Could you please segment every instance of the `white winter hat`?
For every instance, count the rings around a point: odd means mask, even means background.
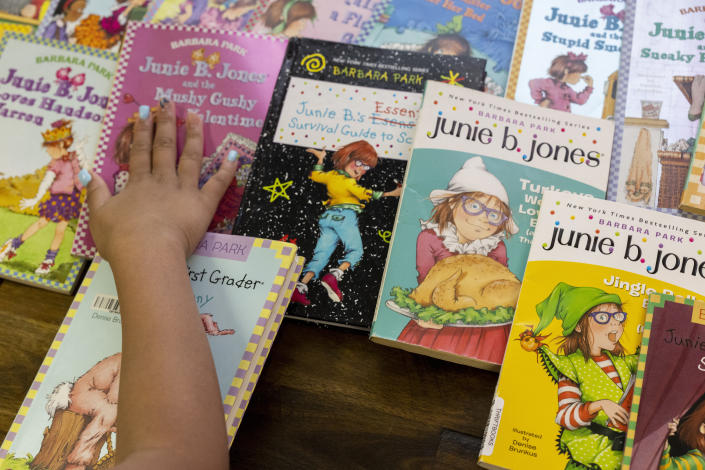
[[[509,207],[509,200],[507,192],[502,182],[487,170],[481,157],[472,157],[466,161],[461,169],[457,171],[449,181],[447,189],[443,190],[440,189],[431,191],[430,198],[433,204],[437,205],[446,199],[457,194],[469,192],[482,192],[488,195],[495,196]],[[519,229],[511,216],[506,227],[511,234],[516,234]]]

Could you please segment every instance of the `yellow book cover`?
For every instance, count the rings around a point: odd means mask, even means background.
[[[480,464],[488,468],[590,468],[612,470],[620,469],[636,374],[639,348],[648,298],[651,293],[675,294],[691,298],[705,297],[705,257],[702,252],[705,235],[704,223],[607,201],[550,191],[544,194],[516,311],[480,455]]]

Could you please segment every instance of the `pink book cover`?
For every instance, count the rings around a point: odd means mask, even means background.
[[[361,0],[357,1],[343,0],[259,0],[254,12],[245,26],[245,30],[261,34],[279,35],[286,37],[301,37],[347,43],[362,43],[372,31],[376,20],[386,7],[390,0]]]
[[[204,160],[201,172],[201,185],[211,176],[231,150],[238,151],[238,169],[236,177],[221,201],[209,228],[211,232],[230,233],[238,210],[256,146],[269,105],[278,73],[283,61],[287,43],[285,39],[238,32],[218,32],[198,27],[130,22],[128,26],[97,150],[95,169],[114,193],[120,192],[129,179],[128,152],[132,136],[132,130],[140,105],[148,105],[155,110],[161,99],[168,99],[176,104],[179,153],[183,145],[185,134],[184,121],[188,111],[199,113],[204,121]],[[80,214],[72,251],[75,256],[95,257],[96,249],[88,228],[89,213],[85,203]]]

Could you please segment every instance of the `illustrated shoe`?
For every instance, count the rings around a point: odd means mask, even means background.
[[[35,274],[40,275],[44,275],[48,274],[54,265],[55,264],[53,259],[45,259],[35,271]]]
[[[306,306],[310,305],[311,303],[307,296],[308,287],[302,283],[297,283],[296,287],[292,293],[291,302],[293,302]]]
[[[0,248],[0,263],[11,259],[16,256],[16,249],[12,245],[13,239],[8,239]]]
[[[331,273],[326,273],[321,279],[321,283],[326,290],[329,298],[335,302],[341,302],[343,295],[338,286],[338,279]]]

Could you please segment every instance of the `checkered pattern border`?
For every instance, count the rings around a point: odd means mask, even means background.
[[[129,22],[124,36],[122,48],[108,104],[104,118],[101,134],[98,144],[94,164],[94,169],[99,175],[107,154],[106,150],[113,125],[125,78],[125,73],[131,52],[136,30],[141,23]],[[74,242],[71,251],[72,255],[93,258],[96,254],[96,248],[89,235],[89,212],[87,203],[84,203],[80,211]]]
[[[61,325],[60,326],[40,368],[11,426],[0,449],[0,465],[5,460],[21,426],[35,398],[39,388],[43,381],[76,314],[80,303],[84,300],[85,294],[95,275],[100,262],[94,262],[89,269]]]
[[[40,22],[35,31],[35,36],[39,37],[43,37],[45,31],[48,26],[52,21],[54,17],[54,13],[56,10],[61,0],[51,0],[47,8],[43,18]]]
[[[613,141],[611,163],[611,171],[608,179],[607,194],[607,200],[616,201],[618,191],[619,169],[621,161],[621,155],[623,134],[625,118],[632,46],[635,17],[636,4],[636,0],[626,0],[625,7],[625,13],[618,76],[617,94],[614,117],[615,123],[615,129]]]
[[[524,0],[522,7],[521,14],[518,26],[513,54],[510,67],[508,81],[505,93],[505,97],[511,99],[515,99],[518,77],[520,70],[523,57],[526,39],[533,2],[533,0]]]
[[[702,177],[705,165],[705,132],[703,132],[703,122],[702,120],[697,139],[697,144],[687,177],[685,188],[682,194],[681,201],[681,209],[690,211],[705,215],[705,186],[701,182]]]
[[[694,300],[679,296],[675,296],[663,294],[653,294],[649,296],[649,302],[645,320],[644,328],[640,350],[639,361],[637,367],[632,405],[625,443],[623,462],[623,466],[629,467],[632,458],[636,424],[641,396],[646,363],[648,351],[648,345],[651,334],[651,327],[653,319],[653,313],[655,308],[662,308],[667,301],[690,305],[694,305]]]
[[[0,267],[0,278],[5,278],[13,280],[20,283],[37,286],[56,291],[66,294],[70,294],[83,267],[85,260],[78,258],[72,265],[67,276],[63,282],[52,280],[35,274],[3,267]]]
[[[378,3],[368,21],[364,22],[356,38],[351,42],[354,44],[364,44],[370,34],[378,23],[380,18],[385,12],[391,3],[392,0],[385,0]]]
[[[190,26],[175,24],[146,23],[142,22],[131,22],[130,25],[138,25],[133,27],[136,29],[147,29],[177,31],[200,34],[212,34],[220,36],[225,36],[242,37],[266,39],[273,42],[287,43],[288,39],[283,37],[268,35],[261,35],[245,31],[232,31],[232,32],[216,30],[200,26]]]
[[[9,40],[13,39],[28,43],[38,44],[57,48],[66,51],[83,54],[115,61],[117,58],[117,54],[106,50],[91,48],[76,44],[71,44],[67,42],[43,38],[36,36],[21,34],[13,31],[9,31],[2,35],[2,41],[0,44],[0,55],[3,52],[6,45]]]
[[[33,26],[26,24],[2,23],[0,23],[0,36],[7,32],[14,32],[20,34],[27,35],[31,35],[33,30]]]
[[[241,422],[255,386],[280,326],[295,286],[304,264],[304,257],[294,257],[295,251],[290,244],[257,239],[254,246],[260,245],[264,248],[270,248],[277,251],[277,257],[282,260],[279,271],[271,289],[261,315],[255,327],[224,402],[225,419],[227,424],[228,444],[231,445],[238,428]],[[241,400],[236,404],[237,397],[243,387],[245,387]],[[292,274],[287,280],[288,266],[294,266]]]

